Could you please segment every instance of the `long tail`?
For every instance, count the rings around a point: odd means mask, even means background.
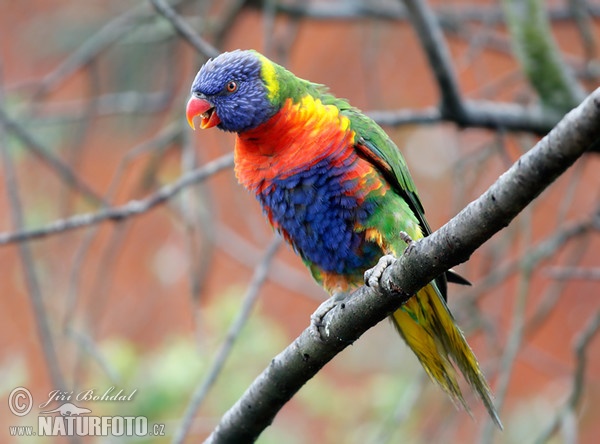
[[[471,349],[465,340],[464,336],[455,323],[452,315],[434,283],[431,283],[422,289],[400,309],[393,313],[392,318],[394,324],[402,337],[417,356],[426,371],[432,380],[441,386],[457,405],[461,405],[469,412],[471,412],[463,396],[457,381],[456,368],[460,370],[464,377],[481,398],[489,414],[501,430],[503,427],[492,401],[492,395],[488,384]]]

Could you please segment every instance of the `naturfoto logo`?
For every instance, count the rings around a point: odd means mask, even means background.
[[[124,402],[131,401],[137,390],[127,391],[111,387],[105,390],[99,390],[91,389],[78,392],[54,390],[50,392],[44,402],[38,405],[41,410],[38,415],[37,422],[37,427],[30,425],[9,426],[10,436],[157,436],[165,436],[164,424],[154,424],[149,427],[147,418],[143,416],[94,416],[91,409],[77,404],[81,402]],[[33,403],[33,397],[28,389],[21,387],[17,387],[11,393],[8,400],[9,408],[14,415],[23,417],[30,413]],[[61,403],[59,405],[49,406],[55,402]]]
[[[122,389],[118,390],[113,386],[103,391],[93,389],[84,390],[79,392],[55,390],[49,392],[48,399],[43,403],[39,405],[39,408],[44,408],[54,401],[61,402],[84,401],[103,402],[101,401],[124,402],[131,401],[137,391],[137,388],[128,393]]]

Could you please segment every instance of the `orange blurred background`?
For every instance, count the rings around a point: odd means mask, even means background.
[[[171,442],[195,388],[204,380],[229,327],[240,309],[245,289],[272,236],[255,200],[236,183],[232,170],[226,169],[147,213],[48,236],[28,242],[35,277],[62,377],[71,390],[118,388],[137,392],[133,403],[78,403],[98,414],[146,415],[150,422],[165,423],[167,435],[147,442]],[[65,164],[107,204],[118,205],[144,198],[189,170],[232,151],[233,136],[215,130],[192,133],[185,123],[184,108],[191,82],[204,59],[146,2],[32,0],[2,3],[0,10],[2,109],[50,153]],[[600,310],[600,280],[555,278],[564,269],[600,270],[598,226],[563,239],[567,229],[588,220],[600,208],[600,155],[587,155],[537,199],[525,212],[457,269],[474,284],[472,288],[450,288],[450,305],[496,391],[501,378],[509,378],[501,414],[506,431],[493,433],[493,443],[534,442],[568,399],[577,362],[574,345],[581,332]],[[221,49],[256,48],[302,77],[328,85],[333,92],[365,111],[427,108],[439,104],[438,88],[416,36],[407,20],[376,18],[328,19],[296,18],[284,13],[274,15],[248,5],[240,9],[226,29],[219,29],[233,2],[186,2],[177,9],[196,30]],[[480,442],[486,429],[486,413],[472,397],[473,417],[455,409],[442,392],[429,383],[413,357],[387,323],[380,324],[334,360],[287,405],[258,442]],[[385,127],[405,155],[432,227],[438,228],[479,195],[526,150],[536,144],[536,136],[457,127],[450,123]],[[187,443],[207,436],[223,414],[274,355],[302,331],[324,294],[288,247],[280,247],[247,326],[243,328],[221,375],[197,413]],[[54,385],[47,365],[18,244],[0,245],[0,365],[2,402],[0,434],[2,442],[50,442],[51,438],[12,438],[7,431],[9,425],[32,425]],[[462,91],[467,98],[530,103],[536,100],[510,50],[510,43],[502,24],[478,22],[446,34]],[[26,228],[35,228],[75,214],[100,211],[101,207],[67,184],[7,128],[1,140],[11,157]],[[564,415],[563,434],[575,433],[579,442],[593,443],[600,432],[596,411],[600,403],[600,341],[596,336],[586,349],[585,384],[575,416]],[[573,20],[553,22],[554,36],[569,63],[578,68],[585,64],[585,52]],[[28,387],[36,404],[29,416],[15,417],[6,409],[9,393],[16,386]],[[0,233],[16,231],[5,180],[0,181]],[[472,3],[444,2],[444,11],[461,11]],[[594,18],[591,27],[597,45],[600,22]],[[582,84],[591,92],[597,79],[582,79]],[[511,341],[517,341],[517,356],[509,356]],[[2,165],[2,180],[11,166]],[[514,334],[523,323],[523,337]]]

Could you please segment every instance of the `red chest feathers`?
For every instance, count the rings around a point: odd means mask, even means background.
[[[279,112],[266,122],[254,129],[238,135],[235,148],[235,172],[240,183],[255,193],[261,192],[276,178],[284,179],[298,172],[312,167],[328,157],[334,166],[352,163],[356,155],[352,147],[354,140],[354,132],[350,129],[349,120],[340,114],[337,108],[331,105],[324,105],[317,99],[307,98],[297,103],[288,100]]]

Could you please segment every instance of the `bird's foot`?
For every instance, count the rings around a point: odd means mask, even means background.
[[[377,264],[372,268],[364,272],[364,284],[376,290],[379,290],[382,276],[385,270],[396,261],[396,257],[390,254],[386,254],[380,258]],[[409,253],[412,248],[414,248],[415,243],[408,233],[401,231],[399,233],[399,238],[407,244],[404,254]]]
[[[365,271],[364,276],[364,281],[366,285],[374,289],[379,289],[381,277],[382,277],[383,273],[396,259],[393,255],[389,255],[382,256],[374,267]]]
[[[348,298],[349,293],[343,292],[338,292],[322,303],[311,316],[310,330],[315,337],[324,342],[325,337],[329,336],[329,331],[327,322],[325,320],[325,316],[334,309],[339,306],[343,306],[344,301]]]
[[[399,234],[400,239],[406,243],[407,245],[407,249],[406,247],[405,253],[408,253],[414,246],[415,241],[413,240],[409,234],[403,231],[400,231]]]

